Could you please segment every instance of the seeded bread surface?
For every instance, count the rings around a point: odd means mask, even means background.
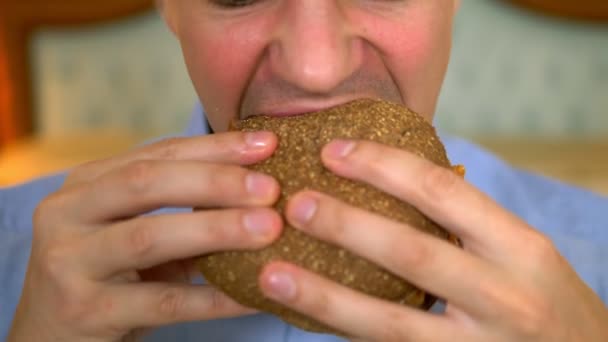
[[[232,130],[251,131],[267,130],[275,132],[279,138],[279,146],[272,157],[249,168],[271,175],[276,178],[281,186],[281,195],[275,207],[282,215],[288,198],[305,188],[326,193],[347,203],[407,224],[442,239],[456,240],[440,227],[411,206],[366,184],[355,182],[335,175],[323,166],[320,157],[321,148],[335,138],[365,139],[410,151],[443,167],[451,167],[444,148],[432,126],[424,118],[402,106],[378,100],[364,99],[319,112],[299,116],[276,118],[258,116],[234,122]],[[341,333],[264,297],[258,286],[258,276],[264,265],[274,260],[287,261],[308,269],[358,291],[400,304],[427,309],[434,303],[435,298],[380,267],[341,248],[310,237],[293,228],[284,220],[285,228],[280,238],[269,247],[256,251],[233,251],[210,254],[200,258],[199,265],[206,280],[240,303],[279,316],[287,322],[309,331],[337,334]],[[403,179],[404,182],[417,180]],[[379,228],[370,226],[371,230]]]

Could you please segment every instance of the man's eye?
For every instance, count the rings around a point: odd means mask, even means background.
[[[225,7],[229,8],[234,7],[242,7],[250,5],[256,2],[256,0],[212,0],[211,2],[216,5],[221,7]]]

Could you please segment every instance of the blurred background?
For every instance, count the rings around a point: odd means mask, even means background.
[[[149,0],[119,0],[100,2],[69,0],[1,0],[0,12],[0,186],[12,185],[85,162],[124,151],[152,137],[176,134],[183,129],[197,99],[182,61],[178,44],[164,26]],[[456,22],[453,57],[438,109],[436,124],[443,132],[460,136],[479,143],[515,165],[608,195],[608,2],[604,0],[559,1],[555,0],[464,0]]]

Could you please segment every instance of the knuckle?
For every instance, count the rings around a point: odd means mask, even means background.
[[[210,164],[205,165],[205,176],[209,182],[217,182],[221,187],[227,191],[239,191],[240,194],[248,194],[247,184],[248,176],[252,175],[252,172],[244,169],[226,165],[210,163]]]
[[[538,261],[543,261],[541,262],[550,261],[555,261],[559,259],[560,255],[557,249],[549,237],[539,233],[535,233],[533,238],[532,249],[533,257]]]
[[[155,174],[155,163],[147,160],[141,160],[132,163],[127,166],[123,172],[123,180],[128,190],[133,193],[140,194],[144,193],[149,190],[150,187],[154,180]]]
[[[528,339],[535,340],[540,337],[544,335],[547,327],[545,319],[536,315],[528,314],[530,313],[521,315],[517,318],[517,322],[515,326],[516,331],[518,331],[520,336],[525,337],[527,341]]]
[[[82,165],[75,168],[70,172],[67,175],[64,182],[64,186],[66,186],[80,182],[84,178],[87,173],[86,171],[88,168],[85,163],[85,165]]]
[[[313,224],[311,224],[311,229],[316,230],[318,234],[322,234],[327,239],[333,242],[338,242],[343,241],[349,224],[349,216],[346,209],[346,204],[341,203],[333,200],[327,200],[319,199],[326,203],[319,203],[320,212],[317,216],[313,218]],[[325,214],[330,213],[330,216]]]
[[[200,216],[196,221],[201,223],[203,229],[199,229],[193,234],[193,238],[197,240],[196,243],[201,246],[207,246],[213,248],[220,246],[229,246],[233,247],[237,244],[241,245],[245,244],[249,241],[254,241],[255,239],[249,240],[252,234],[242,234],[247,231],[246,226],[251,218],[251,215],[256,215],[257,212],[250,209],[235,209],[230,211],[219,212],[203,211],[199,212]]]
[[[97,173],[96,171],[102,164],[103,160],[95,160],[93,161],[89,161],[75,167],[72,171],[68,173],[64,182],[64,186],[73,185],[90,179],[95,177]]]
[[[209,307],[209,311],[213,313],[220,313],[226,311],[229,301],[225,294],[215,288],[211,288],[210,293]]]
[[[480,287],[479,294],[488,304],[492,309],[492,313],[493,319],[506,325],[512,330],[518,332],[521,336],[532,337],[540,337],[546,330],[547,325],[550,322],[552,315],[551,307],[542,294],[515,286],[498,285],[495,283],[489,283]]]
[[[179,319],[182,313],[183,309],[185,305],[185,295],[184,290],[176,287],[169,287],[162,291],[159,297],[158,312],[160,316],[171,321],[175,321]]]
[[[90,330],[99,330],[98,323],[99,317],[113,317],[117,316],[121,303],[107,291],[99,291],[100,292],[95,298],[92,308],[89,312],[87,325],[92,327]],[[106,322],[104,330],[104,333],[113,336],[123,336],[131,329],[126,322],[122,322],[118,320],[111,319]],[[120,340],[125,342],[125,339]]]
[[[550,326],[553,314],[551,310],[551,306],[546,301],[543,296],[536,295],[528,293],[529,294],[522,294],[520,299],[521,305],[518,305],[512,309],[511,316],[515,320],[512,320],[515,329],[523,336],[534,339],[543,336],[546,332],[546,327]]]
[[[513,302],[514,293],[510,287],[505,284],[499,283],[495,281],[479,281],[477,287],[477,293],[480,299],[484,302],[490,307],[499,308],[503,308],[511,306],[512,301]],[[500,316],[498,309],[491,312]]]
[[[63,194],[59,192],[56,192],[51,194],[45,198],[37,205],[35,209],[32,217],[33,223],[35,229],[44,226],[44,227],[48,226],[49,222],[53,222],[64,206],[64,198]]]
[[[421,186],[422,196],[430,201],[440,201],[449,198],[451,194],[455,192],[462,179],[455,173],[445,168],[436,165],[429,162],[429,164],[422,169],[422,179]]]
[[[205,223],[205,228],[200,230],[200,234],[197,234],[197,238],[202,246],[208,245],[212,246],[220,244],[225,245],[230,244],[240,238],[245,239],[249,236],[247,235],[237,234],[237,230],[236,227],[240,227],[243,223],[238,222],[234,225],[229,226],[225,226],[217,223],[211,220],[210,220]]]
[[[42,277],[48,285],[52,292],[52,299],[57,309],[58,318],[66,322],[72,322],[76,319],[84,319],[89,310],[92,299],[93,298],[80,279],[70,272],[68,263],[74,259],[71,252],[72,248],[66,245],[56,245],[51,247],[47,247],[41,255],[40,272],[42,272]]]
[[[397,238],[391,240],[390,244],[386,250],[387,256],[386,260],[392,260],[395,262],[395,266],[401,269],[407,268],[408,272],[417,273],[419,270],[424,271],[428,265],[433,263],[434,253],[427,244],[417,241],[417,239],[409,238]],[[405,245],[405,249],[403,241],[408,241]]]
[[[94,320],[94,317],[91,317],[93,309],[91,310],[93,302],[92,298],[76,287],[71,287],[69,291],[64,291],[59,295],[55,297],[56,302],[58,300],[57,313],[60,319],[65,322],[71,324],[76,321],[83,322]]]
[[[307,296],[307,300],[300,300],[301,304],[309,314],[322,320],[328,319],[332,315],[330,306],[331,308],[330,298],[326,292],[319,292],[314,294],[314,296]]]
[[[400,341],[398,342],[411,341],[410,337],[405,333],[405,327],[404,325],[407,321],[407,317],[399,310],[390,309],[386,311],[385,325],[381,327],[378,333],[379,337],[377,339],[378,341],[395,342]]]
[[[146,217],[138,218],[133,221],[134,225],[127,236],[126,246],[127,248],[135,259],[141,259],[148,255],[155,245],[155,241],[154,230],[148,225]]]
[[[378,148],[379,144],[369,141],[359,141],[352,152],[348,157],[355,163],[365,167],[365,170],[368,172],[369,176],[378,176],[383,175],[385,170],[382,166],[382,162],[392,157],[389,154],[388,149],[384,148]]]
[[[173,160],[178,159],[179,153],[179,147],[183,140],[182,138],[172,137],[173,138],[168,138],[159,143],[160,144],[158,148],[157,154],[160,159]]]
[[[97,308],[99,313],[105,317],[111,317],[113,316],[116,309],[117,305],[116,301],[114,297],[108,294],[104,294],[97,297]]]
[[[34,235],[37,235],[42,232],[40,227],[45,225],[48,221],[52,214],[52,210],[49,210],[52,204],[51,199],[47,198],[40,202],[35,209],[32,218],[34,230]]]
[[[68,248],[62,245],[47,246],[41,254],[40,263],[41,270],[44,274],[46,278],[52,279],[56,283],[62,283],[62,279],[64,278],[66,266],[70,259]]]

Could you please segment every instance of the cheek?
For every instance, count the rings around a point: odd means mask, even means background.
[[[404,67],[424,62],[431,54],[433,47],[433,33],[429,30],[421,29],[423,26],[414,22],[407,25],[402,25],[385,30],[383,34],[381,34],[382,44],[386,49],[389,57],[400,59]]]
[[[449,17],[440,17],[432,13],[418,13],[409,16],[405,23],[393,23],[389,26],[385,25],[376,31],[376,37],[375,43],[385,56],[384,62],[397,83],[404,100],[411,109],[420,113],[431,119],[434,113],[437,100],[445,74],[449,58],[450,47],[451,23]],[[374,26],[380,28],[379,24]]]
[[[205,106],[210,123],[215,131],[225,131],[231,119],[237,117],[240,97],[245,88],[252,71],[255,66],[256,56],[260,48],[254,39],[243,39],[242,32],[214,28],[201,25],[182,28],[180,39],[186,65],[192,81],[201,101]]]
[[[444,65],[447,61],[449,45],[445,38],[445,34],[436,30],[426,29],[419,29],[429,26],[421,25],[416,28],[417,29],[406,27],[402,30],[402,34],[396,37],[391,37],[387,59],[391,66],[398,71],[396,77],[403,83],[409,86],[410,83],[415,82],[418,89],[436,86],[436,74],[443,74]],[[415,89],[407,89],[411,92]]]

